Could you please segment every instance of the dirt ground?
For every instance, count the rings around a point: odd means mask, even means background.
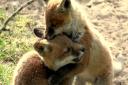
[[[87,13],[89,14],[89,18],[90,20],[98,31],[105,37],[106,41],[110,44],[110,48],[112,52],[114,57],[119,57],[117,58],[123,62],[124,62],[124,69],[116,79],[115,77],[115,84],[118,85],[128,85],[128,46],[127,48],[128,44],[128,0],[111,0],[107,1],[103,0],[95,0],[91,5],[93,6],[89,8],[87,8]]]
[[[111,50],[114,57],[116,57],[123,62],[124,62],[124,68],[122,72],[121,72],[119,76],[114,79],[115,85],[128,85],[128,0],[93,0],[91,4],[87,6],[85,10],[86,10],[88,15],[89,19],[94,26],[105,38],[108,43],[109,43],[110,47]],[[33,14],[35,13],[36,15],[32,15],[37,17],[34,18],[39,18],[39,13],[37,14],[37,9],[35,9],[39,7],[33,4],[29,9],[32,9],[28,11],[26,12],[28,13],[29,11],[30,15],[32,12]],[[0,7],[4,7],[9,6],[7,0],[1,0]],[[15,1],[16,3],[21,3],[25,1],[27,0],[22,0],[22,2],[18,2],[21,0],[8,0],[10,2]],[[24,10],[23,13],[26,13]],[[9,10],[7,11],[11,11],[13,10]],[[14,5],[16,4],[14,3],[13,3]],[[4,6],[3,4],[4,2]],[[19,5],[21,4],[17,4]],[[32,7],[34,8],[31,8]]]

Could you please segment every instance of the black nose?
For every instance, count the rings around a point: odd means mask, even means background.
[[[45,39],[48,39],[49,40],[53,38],[54,36],[54,29],[52,28],[48,28],[47,32],[46,33]]]

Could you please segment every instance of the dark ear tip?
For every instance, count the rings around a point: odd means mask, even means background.
[[[34,31],[34,33],[37,37],[42,38],[44,37],[43,34],[42,30],[40,29],[42,28],[34,28],[33,33]]]

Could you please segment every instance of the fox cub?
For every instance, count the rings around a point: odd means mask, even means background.
[[[14,72],[12,85],[48,85],[48,80],[51,75],[56,74],[55,70],[56,71],[61,67],[65,65],[70,63],[75,64],[73,63],[78,63],[78,59],[79,61],[82,57],[84,48],[80,44],[74,43],[67,37],[63,35],[59,35],[61,36],[58,36],[54,39],[53,40],[39,39],[39,40],[35,42],[34,47],[36,51],[31,51],[23,55],[23,56],[19,61],[16,67]],[[64,85],[71,85],[71,82],[73,78],[66,78],[59,84]]]
[[[62,76],[58,78],[58,81],[57,78],[59,76],[55,75],[52,77],[51,77],[50,81],[52,85],[55,85],[64,78],[73,76],[77,76],[76,75],[87,81],[92,83],[92,85],[112,85],[113,73],[114,75],[113,66],[113,61],[112,56],[104,41],[101,37],[101,36],[92,26],[88,21],[86,17],[86,14],[83,7],[80,5],[74,0],[50,0],[47,5],[45,13],[46,25],[46,31],[45,38],[49,40],[51,40],[60,35],[61,34],[63,34],[69,37],[72,41],[77,42],[84,46],[84,47],[86,50],[83,55],[81,60],[76,65],[73,69],[71,69],[68,67],[63,69],[58,72]],[[56,69],[56,66],[55,66],[51,69]],[[60,64],[61,65],[63,63],[59,63],[56,65]],[[71,57],[67,57],[66,59],[70,58]],[[64,60],[62,59],[61,61],[66,61]],[[67,64],[66,62],[64,63]]]

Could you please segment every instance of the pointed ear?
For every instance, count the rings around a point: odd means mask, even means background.
[[[71,6],[71,1],[69,0],[62,0],[61,4],[60,5],[61,9],[65,10],[70,8]]]
[[[43,31],[42,32],[41,28],[34,28],[34,30],[33,31],[36,36],[40,38],[44,38]]]

